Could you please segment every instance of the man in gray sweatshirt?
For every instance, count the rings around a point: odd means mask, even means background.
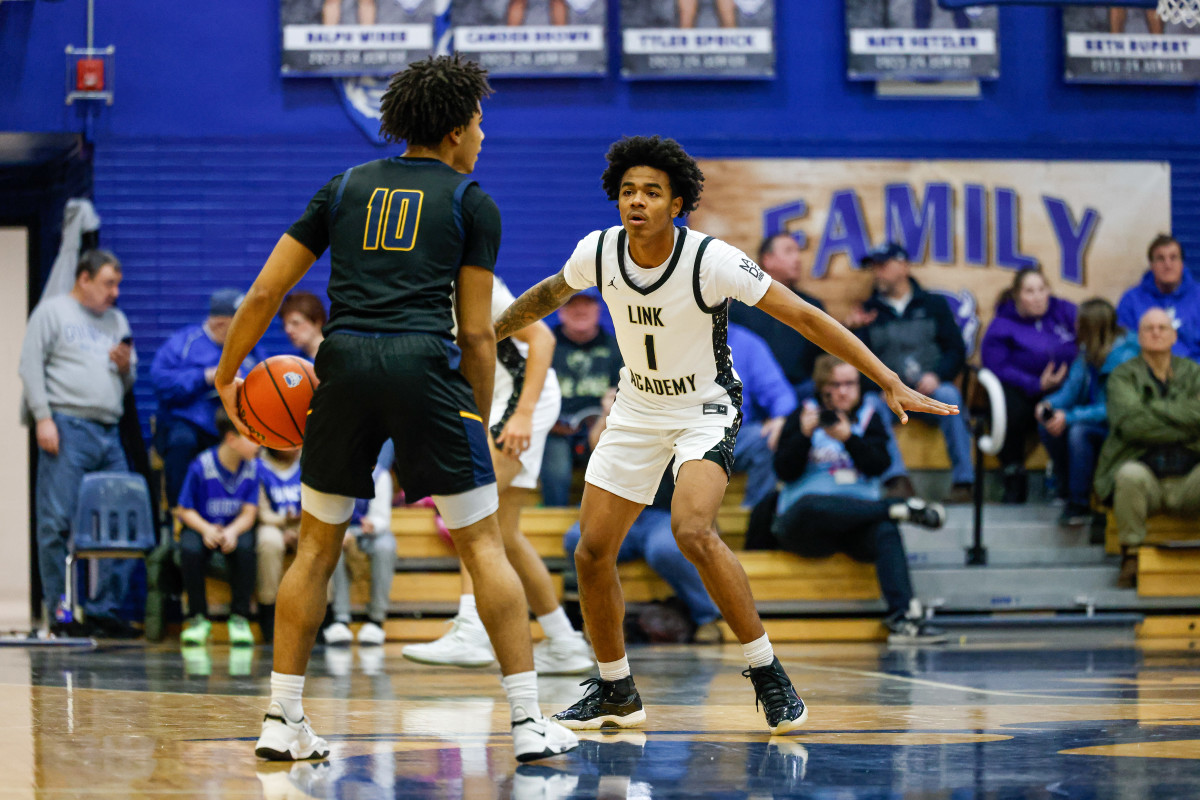
[[[19,371],[24,387],[24,403],[36,427],[38,458],[35,493],[39,569],[46,608],[56,614],[52,624],[59,628],[70,619],[59,605],[64,594],[66,545],[83,475],[90,472],[129,469],[117,430],[125,394],[136,378],[136,356],[126,315],[114,307],[122,275],[120,262],[110,251],[92,250],[81,255],[72,292],[43,300],[31,314],[22,348]]]

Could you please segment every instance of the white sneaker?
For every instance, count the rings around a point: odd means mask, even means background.
[[[579,776],[568,774],[546,766],[536,765],[522,765],[517,767],[513,775],[511,800],[565,800],[573,794],[579,782]]]
[[[539,711],[534,715],[512,723],[512,731],[515,756],[522,763],[554,756],[574,750],[580,743],[575,733],[552,720],[545,717]]]
[[[287,719],[280,705],[272,701],[263,720],[262,731],[255,748],[256,756],[263,759],[277,761],[288,761],[326,758],[329,754],[329,747],[326,741],[315,734],[306,717],[296,722]]]
[[[383,645],[386,639],[386,635],[384,629],[373,621],[368,621],[358,629],[357,639],[359,644],[372,646]]]
[[[323,634],[326,644],[335,646],[346,645],[352,642],[354,638],[353,634],[349,627],[345,624],[340,622],[335,622],[324,629]]]
[[[591,651],[581,632],[574,631],[569,635],[546,639],[536,645],[533,650],[534,668],[539,675],[555,675],[576,674],[590,672],[595,665]]]
[[[457,616],[451,621],[451,629],[440,638],[432,642],[405,646],[401,652],[404,657],[416,662],[435,665],[445,665],[465,667],[482,667],[491,665],[495,659],[494,653],[482,624],[474,621],[468,622]]]

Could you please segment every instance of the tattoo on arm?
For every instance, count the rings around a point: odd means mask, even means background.
[[[500,315],[495,324],[497,342],[539,320],[561,307],[577,290],[571,287],[560,272],[545,279],[522,294]]]

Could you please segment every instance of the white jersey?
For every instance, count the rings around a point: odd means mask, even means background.
[[[755,306],[770,288],[771,280],[754,261],[728,243],[685,228],[676,228],[674,251],[667,262],[649,270],[636,265],[629,253],[626,233],[620,225],[592,233],[581,241],[563,269],[564,279],[575,290],[597,285],[609,309],[624,364],[610,423],[641,428],[680,428],[714,424],[733,425],[741,404],[741,384],[733,366],[727,342],[729,298]]]
[[[497,343],[497,358],[490,425],[493,435],[497,437],[515,409],[524,385],[526,360],[528,356],[528,345],[513,336]],[[499,276],[494,276],[491,311],[494,322],[516,300]],[[551,367],[547,373],[542,391],[539,397],[538,407],[553,405],[558,406],[562,401],[555,371]]]

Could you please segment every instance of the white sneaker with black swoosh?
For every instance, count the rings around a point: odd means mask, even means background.
[[[566,753],[578,747],[579,741],[574,733],[561,725],[537,712],[536,716],[530,716],[512,723],[512,732],[515,756],[522,763]]]
[[[329,754],[330,750],[327,742],[315,734],[306,717],[294,722],[288,719],[278,702],[271,702],[263,721],[261,734],[256,745],[255,753],[258,758],[274,761],[294,761],[326,758]]]

